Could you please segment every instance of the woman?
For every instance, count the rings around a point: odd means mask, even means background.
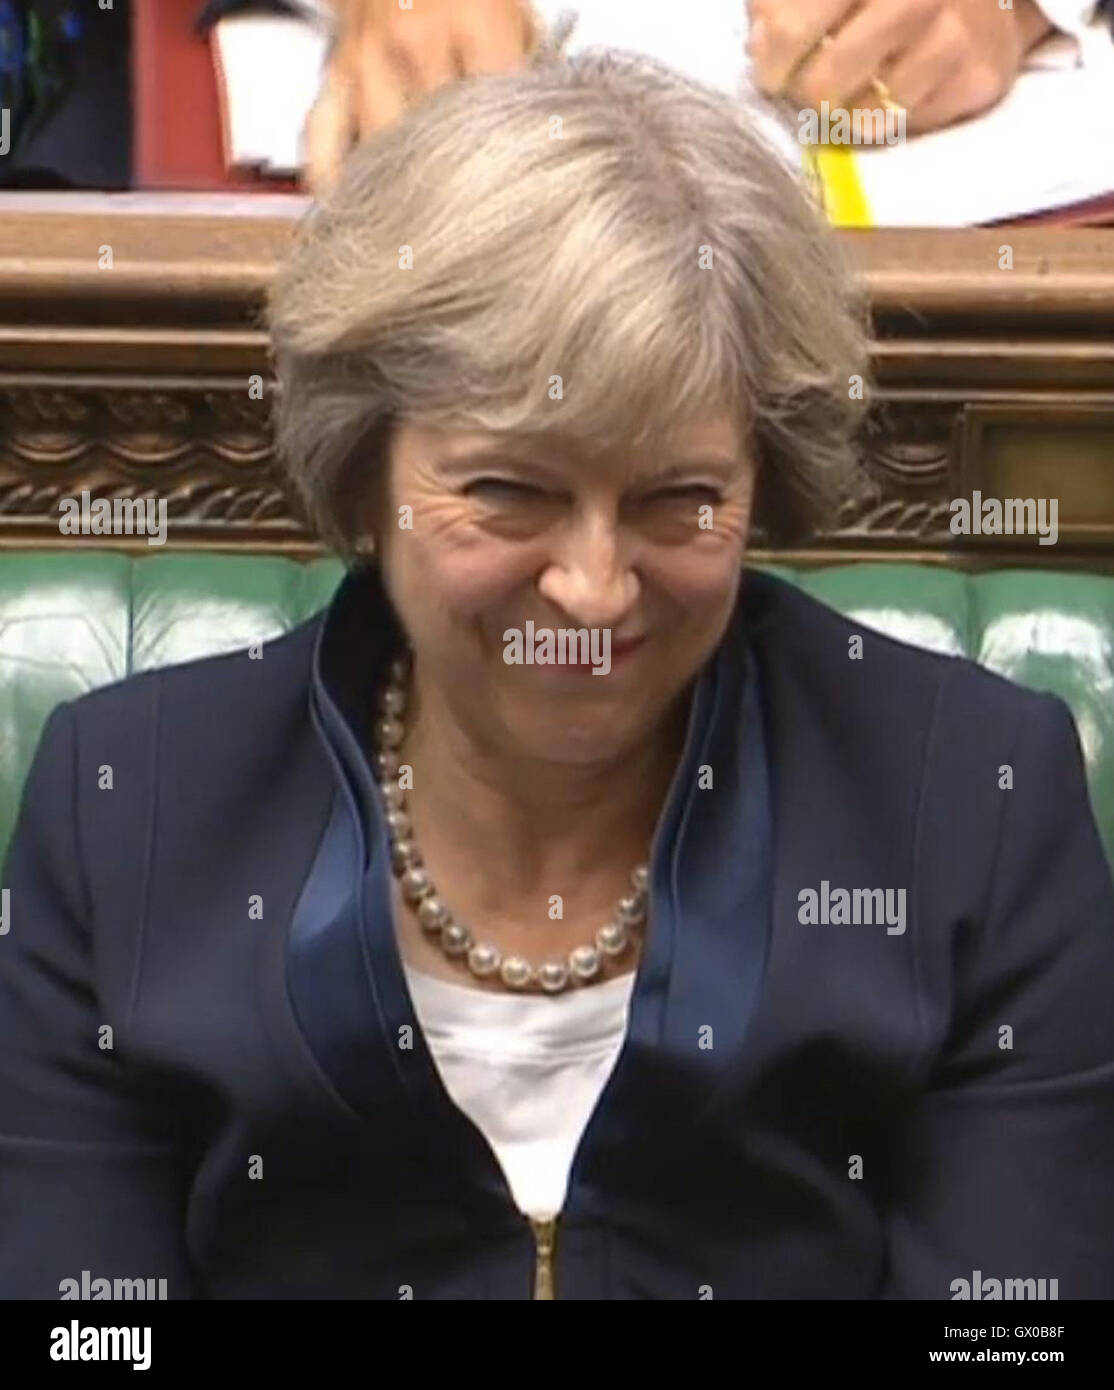
[[[334,195],[307,220],[270,297],[282,453],[312,517],[350,569],[325,613],[261,647],[135,677],[55,710],[36,754],[7,871],[15,926],[1,950],[0,1293],[55,1298],[63,1279],[167,1277],[171,1297],[572,1298],[948,1298],[969,1277],[1056,1279],[1060,1298],[1112,1293],[1114,891],[1092,821],[1072,717],[1061,702],[861,629],[744,561],[754,503],[784,536],[853,484],[863,320],[823,222],[735,104],[648,62],[605,53],[445,87],[353,156]]]

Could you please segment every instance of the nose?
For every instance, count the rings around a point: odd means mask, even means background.
[[[538,588],[543,597],[560,608],[576,627],[617,628],[638,598],[640,586],[638,578],[625,553],[625,546],[614,519],[597,510],[572,520],[556,540],[554,554],[539,577]]]

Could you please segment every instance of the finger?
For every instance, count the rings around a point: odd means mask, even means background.
[[[789,5],[782,0],[777,4],[754,5],[748,41],[748,50],[752,61],[754,79],[762,91],[776,95],[785,90],[791,75],[808,57],[823,37],[838,25],[854,4],[856,0],[803,0]]]
[[[546,27],[543,21],[531,0],[522,0],[521,8],[522,22],[522,43],[524,51],[528,56],[534,53],[544,39]]]
[[[334,186],[339,176],[340,167],[355,138],[356,126],[350,82],[334,67],[327,73],[314,104],[307,117],[303,131],[303,177],[312,195],[320,198]]]
[[[351,56],[358,132],[361,140],[392,123],[402,115],[406,106],[406,76],[388,50],[382,31],[367,25],[363,30]]]
[[[875,0],[855,14],[832,37],[832,42],[826,45],[793,76],[790,83],[793,94],[811,106],[826,99],[834,104],[842,104],[910,46],[932,25],[938,9],[938,0],[903,0],[899,5],[887,0]]]
[[[884,80],[895,100],[905,107],[911,121],[917,117],[919,107],[960,69],[964,61],[964,32],[956,14],[949,8],[944,8],[925,32],[887,68],[876,74]]]
[[[897,113],[891,113],[886,110],[878,90],[872,86],[865,86],[852,95],[843,105],[852,115],[851,131],[856,132],[861,130],[861,136],[855,135],[853,139],[867,145],[882,145],[899,143],[902,137],[902,126],[897,119]],[[899,95],[890,88],[891,95],[897,103]],[[905,134],[908,135],[908,119],[905,123]],[[882,80],[889,86],[889,79],[883,76]]]
[[[536,46],[539,36],[532,14],[520,4],[499,0],[497,4],[489,7],[486,14],[471,12],[461,22],[456,33],[456,45],[462,70],[465,75],[505,72],[524,66],[530,51]]]
[[[995,105],[1003,94],[990,71],[977,70],[973,72],[967,64],[963,64],[933,92],[929,94],[909,116],[907,128],[912,135],[946,127],[979,114]]]
[[[461,75],[454,46],[451,30],[443,24],[432,25],[411,14],[406,22],[396,25],[390,36],[390,55],[399,74],[406,96],[429,92],[442,85],[456,79]]]

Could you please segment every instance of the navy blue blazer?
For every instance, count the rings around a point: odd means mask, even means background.
[[[1114,888],[1091,813],[1074,722],[1062,701],[867,631],[771,576],[747,572],[726,636],[695,682],[687,740],[652,846],[650,922],[621,1053],[578,1147],[556,1233],[556,1298],[949,1298],[977,1280],[1045,1280],[1046,1298],[1112,1298],[1114,1286]],[[373,696],[399,635],[377,569],[350,571],[326,612],[261,647],[140,674],[57,707],[41,734],[5,871],[11,926],[0,947],[0,1298],[58,1298],[65,1280],[166,1279],[170,1297],[531,1298],[536,1241],[485,1138],[446,1094],[413,1010],[389,915],[387,837],[367,752]],[[837,889],[905,892],[903,913],[872,916],[865,892],[845,922]]]

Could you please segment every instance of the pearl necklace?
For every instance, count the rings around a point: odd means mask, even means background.
[[[384,802],[393,874],[399,879],[403,898],[415,913],[423,930],[436,940],[448,958],[464,958],[471,973],[482,980],[497,976],[507,989],[520,992],[536,988],[553,995],[573,984],[597,983],[604,959],[614,959],[626,952],[632,931],[644,926],[648,904],[648,867],[642,863],[631,872],[632,891],[619,900],[612,920],[596,931],[595,942],[572,948],[566,960],[548,960],[536,967],[520,955],[503,955],[493,944],[476,942],[467,926],[456,921],[440,898],[416,842],[403,793],[398,781],[409,662],[401,657],[390,664],[390,680],[382,696],[380,720],[376,724],[376,769]]]

